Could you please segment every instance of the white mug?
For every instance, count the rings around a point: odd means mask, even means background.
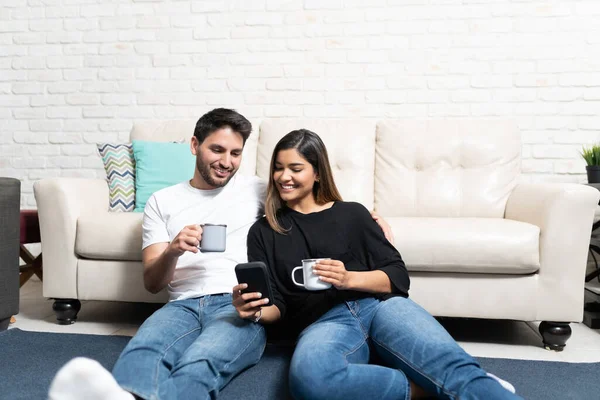
[[[327,289],[331,287],[331,283],[325,282],[319,279],[319,276],[313,272],[313,267],[317,261],[322,260],[329,260],[329,258],[320,258],[316,259],[308,259],[302,260],[302,266],[295,267],[292,271],[291,277],[295,285],[301,286],[309,290],[314,291]],[[298,283],[295,279],[295,272],[299,269],[303,269],[303,274],[304,284]]]

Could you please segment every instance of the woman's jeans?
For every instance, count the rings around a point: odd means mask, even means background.
[[[409,379],[430,393],[440,398],[468,400],[475,399],[521,399],[505,389],[485,372],[473,358],[466,353],[431,315],[411,300],[403,297],[395,297],[385,301],[370,298],[338,304],[302,332],[292,359],[290,373],[290,388],[294,398],[315,400],[356,399],[410,399]],[[372,356],[378,357],[380,365],[368,364]]]
[[[264,328],[259,324],[240,318],[232,304],[232,294],[218,294],[189,299],[169,302],[146,320],[121,354],[113,369],[113,375],[122,388],[144,399],[215,399],[218,393],[235,375],[258,362],[263,353],[266,343]]]

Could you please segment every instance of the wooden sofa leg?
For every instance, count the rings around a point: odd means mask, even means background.
[[[567,340],[571,337],[572,331],[569,323],[559,322],[542,321],[539,327],[539,331],[542,336],[544,346],[547,350],[562,351],[566,345]]]
[[[81,308],[81,304],[79,300],[75,299],[56,299],[53,305],[53,309],[56,315],[57,320],[58,324],[63,325],[69,325],[75,323],[77,319],[77,315]]]

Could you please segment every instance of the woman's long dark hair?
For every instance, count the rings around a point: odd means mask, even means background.
[[[290,149],[295,149],[305,159],[311,164],[319,180],[314,183],[313,190],[313,195],[317,204],[321,205],[333,201],[341,201],[342,198],[335,184],[326,148],[320,137],[314,132],[304,129],[298,129],[290,132],[281,139],[274,148],[270,165],[269,179],[265,209],[266,217],[269,224],[272,229],[279,233],[283,234],[287,231],[281,225],[277,217],[279,211],[283,206],[284,203],[280,196],[273,178],[275,168],[276,158],[280,151]]]

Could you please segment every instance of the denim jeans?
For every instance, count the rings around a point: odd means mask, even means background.
[[[299,399],[410,399],[409,379],[438,398],[469,400],[522,399],[504,388],[486,373],[473,358],[466,353],[431,315],[410,299],[395,297],[385,301],[369,298],[338,304],[301,333],[290,367],[290,389],[294,398]],[[378,358],[381,365],[369,364],[372,355]]]
[[[258,362],[263,353],[266,343],[264,328],[259,324],[240,318],[232,304],[231,294],[218,294],[177,301],[169,302],[146,320],[121,354],[113,369],[113,375],[122,388],[144,399],[215,399],[220,391],[235,375]]]

